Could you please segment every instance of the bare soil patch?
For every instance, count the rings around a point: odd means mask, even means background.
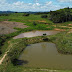
[[[56,28],[53,30],[60,31],[65,31],[65,29],[60,29]]]
[[[32,21],[39,22],[46,23],[46,21],[42,20],[27,20],[30,22],[34,22]]]
[[[0,23],[0,34],[8,34],[16,31],[18,31],[14,29],[15,27],[18,28],[25,28],[29,27],[23,24],[25,23],[15,22],[3,21],[1,22]]]
[[[72,29],[70,29],[68,33],[72,33]]]
[[[55,27],[57,26],[55,25],[51,25]]]
[[[69,26],[72,26],[72,24],[69,24]]]

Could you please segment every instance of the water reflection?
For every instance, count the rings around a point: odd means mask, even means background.
[[[14,37],[13,39],[21,38],[28,37],[32,37],[39,36],[43,36],[43,34],[49,35],[53,35],[59,33],[61,31],[33,31],[29,32],[23,33],[19,35]]]
[[[23,65],[28,64],[28,61],[26,60],[21,60],[15,59],[12,61],[13,65],[17,66],[15,65]]]
[[[58,53],[57,49],[56,48],[55,44],[47,42],[43,42],[41,43],[31,44],[31,45],[26,47],[23,53],[20,55],[19,60],[25,60],[30,61],[28,63],[23,66],[26,67],[36,67],[37,68],[38,67],[43,68],[41,67],[45,68],[43,67],[47,68],[56,69],[72,69],[72,55],[65,55]]]

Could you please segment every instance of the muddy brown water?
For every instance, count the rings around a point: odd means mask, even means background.
[[[31,44],[25,48],[25,49],[21,55],[20,54],[19,60],[20,60],[24,61],[23,66],[26,67],[42,68],[58,69],[72,69],[72,55],[66,55],[58,53],[57,49],[55,44],[50,42],[40,42],[42,43]]]
[[[61,31],[30,31],[32,32],[27,32],[20,34],[19,35],[14,37],[13,39],[22,38],[27,37],[31,37],[40,36],[44,36],[42,35],[46,33],[46,35],[53,35],[59,33]]]

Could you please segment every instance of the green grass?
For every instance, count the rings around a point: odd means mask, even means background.
[[[10,21],[14,21],[17,22],[26,23],[24,24],[31,27],[26,28],[30,30],[30,31],[33,30],[53,30],[55,28],[52,26],[51,25],[55,24],[47,18],[45,19],[46,18],[41,18],[41,15],[37,15],[31,14],[28,16],[23,16],[23,13],[19,13],[15,14],[17,13],[13,13],[8,16],[0,16],[1,21],[8,19],[6,20]],[[33,22],[36,22],[37,24],[35,27],[33,24]],[[45,21],[45,23],[43,22],[37,22],[40,21]],[[21,31],[19,28],[20,32],[22,31],[23,32],[22,28]],[[49,25],[44,24],[47,23]],[[48,27],[50,28],[47,28]],[[15,29],[16,29],[16,28],[15,27]],[[17,28],[17,30],[18,30],[18,29]]]
[[[29,26],[34,30],[52,30],[56,27],[52,26],[52,25],[56,25],[54,23],[47,18],[41,18],[41,14],[39,15],[30,14],[29,16],[23,16],[23,13],[13,13],[8,16],[0,16],[0,20],[2,21],[7,19],[8,21],[12,21],[26,23],[24,24]],[[66,29],[65,30],[70,28],[66,27],[68,28],[60,27],[62,25],[67,26],[67,25],[72,23],[70,20],[69,22],[61,23],[56,23],[57,27],[56,28],[62,29]],[[37,24],[35,27],[33,24],[33,22],[36,22]],[[46,21],[44,22],[37,22],[39,21]],[[45,23],[46,23],[46,24],[45,25]],[[49,25],[46,25],[47,24]],[[48,27],[48,28],[47,29],[47,27]]]
[[[2,20],[7,19],[10,21],[22,22],[28,24],[26,23],[30,23],[27,21],[31,20],[33,21],[36,20],[34,21],[38,20],[42,20],[47,22],[45,23],[53,24],[53,22],[48,19],[41,18],[41,15],[38,15],[30,14],[30,16],[23,16],[23,13],[19,13],[15,14],[17,13],[13,13],[8,16],[0,16],[0,19],[4,19]]]
[[[57,45],[57,49],[60,53],[67,54],[72,54],[72,33],[62,32],[56,35],[50,36],[51,39],[49,40],[51,40]]]
[[[20,54],[21,54],[23,49],[28,45],[26,44],[31,44],[35,43],[42,42],[44,37],[40,37],[26,38],[13,40],[12,38],[17,35],[21,33],[35,30],[54,30],[52,29],[57,28],[69,30],[69,28],[64,28],[59,26],[68,26],[68,24],[72,24],[72,22],[67,22],[59,24],[57,24],[59,23],[55,24],[51,21],[48,19],[41,18],[41,15],[38,15],[30,14],[30,16],[26,17],[27,16],[23,16],[22,17],[23,13],[12,13],[14,14],[10,14],[10,16],[0,16],[0,21],[5,21],[3,20],[8,19],[8,21],[12,21],[26,23],[24,24],[30,26],[27,28],[22,29],[20,28],[13,28],[19,31],[9,34],[5,35],[5,42],[3,42],[3,46],[2,44],[1,49],[3,54],[2,55],[8,50],[10,49],[10,52],[9,52],[7,57],[6,58],[4,62],[0,67],[0,71],[3,72],[25,72],[23,71],[28,72],[48,72],[52,71],[48,69],[48,71],[47,71],[36,69],[34,71],[33,67],[31,71],[30,69],[32,68],[25,68],[21,66],[14,66],[12,62],[11,61],[16,58],[18,58]],[[70,34],[66,32],[63,32],[55,35],[49,36],[46,37],[49,38],[51,42],[53,42],[57,45],[57,49],[60,53],[67,54],[72,54],[72,33],[70,33]],[[72,72],[72,70],[58,70],[55,72]],[[37,20],[44,21],[46,21],[47,24],[46,24],[42,22],[37,22]],[[37,25],[36,26],[32,24],[34,23],[32,22],[36,22]],[[54,25],[57,25],[57,27],[52,26]],[[28,21],[31,20],[31,22]],[[7,42],[11,41],[10,42],[10,43]]]

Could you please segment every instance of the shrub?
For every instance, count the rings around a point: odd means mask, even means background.
[[[45,15],[42,15],[41,18],[47,18],[49,16]]]
[[[24,14],[22,15],[24,16],[29,16],[31,14],[26,13]]]
[[[14,12],[17,13],[19,12]]]
[[[46,34],[46,33],[42,35],[45,36],[46,36]]]
[[[0,16],[9,16],[9,14],[0,14]]]
[[[49,39],[48,38],[44,38],[43,41],[49,41]]]
[[[37,25],[34,21],[33,24],[35,27]]]
[[[70,21],[72,21],[72,17],[71,10],[70,8],[64,8],[66,9],[62,9],[55,11],[50,11],[50,20],[51,20],[55,23],[60,23]]]

